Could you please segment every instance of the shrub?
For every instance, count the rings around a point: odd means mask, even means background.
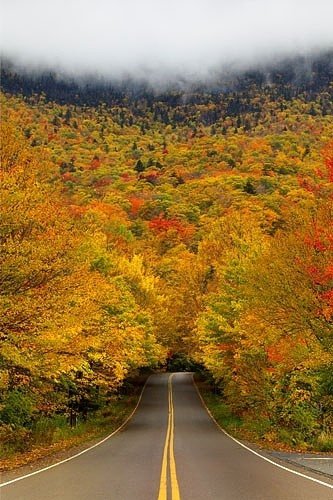
[[[27,429],[21,427],[15,428],[8,424],[0,425],[0,457],[4,457],[17,452],[23,452],[29,449],[31,441],[31,430]]]
[[[8,392],[3,402],[2,408],[0,412],[0,419],[3,423],[11,425],[17,427],[28,427],[32,424],[34,409],[34,402],[32,397],[28,394],[17,389]]]

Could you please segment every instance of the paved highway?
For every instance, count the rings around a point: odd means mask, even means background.
[[[333,500],[333,480],[295,468],[283,462],[272,463],[252,452],[220,431],[204,409],[190,374],[159,374],[151,376],[146,386],[138,409],[126,427],[111,438],[77,457],[41,472],[9,483],[3,478],[0,493],[1,500],[220,500]]]

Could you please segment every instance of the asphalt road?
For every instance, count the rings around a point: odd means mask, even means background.
[[[158,374],[150,377],[138,409],[124,430],[103,443],[78,457],[42,472],[4,486],[0,490],[0,500],[214,500],[333,500],[333,480],[297,468],[282,462],[276,462],[283,466],[310,477],[303,477],[275,465],[252,453],[221,432],[208,415],[199,398],[190,374]],[[314,482],[311,478],[323,483]]]

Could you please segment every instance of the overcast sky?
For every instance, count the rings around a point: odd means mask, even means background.
[[[138,76],[149,74],[152,79],[169,75],[176,75],[205,77],[218,67],[227,65],[246,66],[267,61],[287,55],[302,54],[333,47],[333,0],[91,0],[1,0],[2,25],[1,34],[1,52],[24,66],[33,67],[45,66],[62,70],[71,74],[97,73],[101,75],[121,77],[125,75]]]

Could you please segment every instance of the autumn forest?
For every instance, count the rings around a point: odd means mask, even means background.
[[[112,405],[127,379],[145,370],[166,369],[175,359],[183,369],[197,369],[206,376],[235,422],[251,422],[251,429],[262,442],[306,450],[333,451],[333,119],[333,80],[323,80],[319,64],[310,81],[301,84],[277,71],[272,82],[251,74],[224,90],[194,89],[157,92],[144,89],[110,93],[102,90],[85,94],[79,86],[63,100],[63,87],[50,77],[35,83],[6,70],[2,96],[1,203],[0,390],[0,459],[34,441],[39,426],[53,435],[63,422],[83,420]]]

